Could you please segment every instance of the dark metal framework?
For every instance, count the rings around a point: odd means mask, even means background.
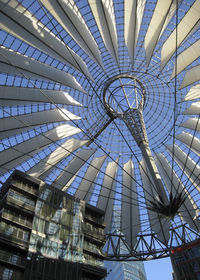
[[[157,237],[155,233],[149,234],[139,234],[137,243],[135,245],[132,249],[128,246],[123,233],[116,232],[107,235],[107,242],[105,250],[106,258],[107,260],[118,261],[142,261],[154,259],[164,258],[170,256],[170,250],[174,247],[181,246],[196,239],[200,238],[200,234],[193,230],[185,224],[170,229],[170,240],[167,244],[163,244]]]

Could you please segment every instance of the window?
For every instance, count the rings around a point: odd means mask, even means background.
[[[26,216],[20,214],[16,212],[14,212],[8,209],[4,209],[3,213],[3,217],[8,218],[10,220],[14,221],[14,222],[29,226],[30,227],[32,226],[32,222],[31,219]]]
[[[8,280],[12,279],[13,271],[13,270],[8,268],[4,268],[0,273],[1,278],[0,279],[4,280]]]
[[[39,196],[39,198],[46,201],[48,197],[49,196],[51,191],[49,190],[51,189],[46,188],[44,189],[43,189]]]
[[[52,222],[46,222],[45,225],[46,231],[45,229],[45,234],[53,236],[56,238],[59,238],[60,227],[61,226]]]
[[[29,238],[29,232],[16,227],[11,225],[9,225],[3,222],[1,222],[0,227],[0,232],[8,236],[12,236],[12,238],[15,237],[22,240],[27,241]]]
[[[22,202],[25,204],[27,204],[34,207],[35,206],[35,202],[29,198],[23,195],[22,194],[12,190],[9,191],[9,196],[13,197],[13,198]]]
[[[59,223],[61,218],[61,209],[58,209],[55,213],[52,219],[54,221]]]
[[[40,212],[44,204],[45,203],[39,200],[38,199],[36,204],[36,208],[35,212],[36,210],[36,214],[40,214]]]
[[[39,218],[35,217],[34,216],[33,226],[33,230],[37,231],[41,233],[45,233],[44,232],[45,221]]]

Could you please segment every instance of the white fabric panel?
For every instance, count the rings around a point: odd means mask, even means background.
[[[80,85],[75,79],[73,76],[63,71],[57,69],[49,65],[45,64],[26,56],[8,49],[4,47],[0,47],[0,61],[9,65],[10,66],[20,68],[20,70],[17,75],[22,72],[22,74],[24,70],[37,75],[38,76],[40,76],[40,79],[46,78],[53,81],[60,83],[73,88],[80,91],[85,92]]]
[[[200,84],[193,86],[186,95],[183,101],[193,100],[199,98],[200,98]]]
[[[64,63],[69,64],[79,71],[83,72],[86,76],[92,79],[90,74],[84,61],[72,50],[67,46],[57,37],[46,27],[40,22],[28,11],[20,4],[15,0],[10,0],[5,7],[0,0],[0,8],[7,16],[0,12],[0,28],[11,34],[24,42],[45,53],[51,56]]]
[[[63,108],[62,109],[62,110],[55,109],[51,110],[38,112],[34,113],[31,113],[23,115],[19,115],[15,117],[9,117],[1,119],[0,120],[0,131],[5,131],[28,126],[32,126],[39,125],[52,122],[63,121],[65,121],[79,119],[81,118],[76,116],[75,115]]]
[[[91,149],[83,149],[78,152],[77,153],[74,157],[56,179],[53,184],[56,187],[62,190],[66,185],[78,171],[87,161],[94,153],[97,150]]]
[[[195,82],[200,80],[200,65],[198,65],[194,67],[187,71],[182,82],[180,87],[178,88],[181,89],[182,89],[189,85],[193,84]]]
[[[187,154],[180,149],[177,145],[174,145],[174,150],[173,149],[173,145],[167,145],[167,148],[170,152],[172,155],[173,151],[174,151],[174,158],[177,163],[184,173],[195,187],[196,187],[199,192],[200,190],[200,176],[199,178],[200,172],[200,166],[189,157],[187,157]]]
[[[121,221],[122,231],[125,235],[126,240],[130,248],[134,246],[137,241],[137,235],[140,231],[140,223],[139,214],[138,199],[137,194],[136,183],[133,179],[134,175],[133,164],[132,160],[129,160],[125,165],[124,163],[123,171],[123,175],[122,196],[122,208]]]
[[[0,169],[0,172],[4,173],[5,172],[5,168],[9,168],[11,169],[20,164],[34,155],[39,152],[40,149],[45,147],[52,143],[64,138],[71,136],[80,132],[81,130],[77,128],[67,124],[62,125],[58,126],[57,127],[49,131],[44,133],[43,135],[39,135],[26,141],[16,145],[13,147],[5,150],[0,153],[0,165],[4,167]]]
[[[192,229],[200,231],[199,230],[200,226],[200,222],[197,220],[199,211],[197,206],[190,195],[187,190],[181,182],[177,175],[172,169],[172,168],[166,158],[161,154],[156,154],[156,158],[155,159],[158,167],[169,193],[172,191],[173,196],[175,196],[178,192],[179,194],[184,192],[186,197],[184,204],[180,207],[179,212],[181,216],[182,219],[189,224]],[[173,172],[173,181],[171,181],[172,179],[172,172]]]
[[[101,167],[105,160],[107,156],[106,155],[98,158],[94,158],[90,164],[86,172],[84,177],[81,182],[75,194],[75,196],[81,199],[82,200],[86,200],[84,201],[89,202],[92,192],[92,187],[95,182],[97,176],[101,168]]]
[[[172,1],[170,8],[167,14],[166,19],[161,32],[159,38],[161,37],[165,29],[171,20],[175,13],[177,8],[177,3],[179,8],[179,5],[184,1],[182,0],[178,0],[176,1]]]
[[[112,218],[113,207],[114,203],[115,191],[115,182],[114,180],[116,175],[118,163],[118,160],[111,162],[109,162],[106,168],[105,174],[102,187],[100,193],[97,205],[97,209],[98,208],[102,209],[105,213],[104,221],[105,221],[107,226],[106,229],[107,233],[111,228]]]
[[[113,2],[113,0],[100,0],[102,1],[96,0],[88,0],[91,9],[98,27],[100,33],[106,48],[108,49],[108,50],[115,59],[118,64],[118,43],[116,27],[115,20]]]
[[[186,132],[182,132],[181,134],[175,136],[176,138],[177,139],[186,145],[191,148],[192,151],[196,153],[196,154],[200,156],[200,139],[196,138],[198,137],[193,137],[193,135],[190,135],[192,134]]]
[[[124,0],[124,36],[125,40],[132,63],[133,63],[135,48],[137,43],[138,37],[139,32],[143,16],[144,9],[146,1],[147,0]]]
[[[147,0],[137,0],[137,19],[136,34],[136,38],[138,38],[139,32],[140,32],[140,28],[142,23],[144,10],[145,9],[146,1]],[[137,39],[136,41],[137,44]],[[128,0],[124,0],[126,1]]]
[[[199,115],[200,113],[200,102],[194,102],[196,103],[192,103],[190,107],[183,112],[182,114],[189,115]]]
[[[11,136],[16,136],[18,134],[23,133],[28,131],[33,130],[37,131],[38,127],[39,126],[31,126],[31,129],[30,127],[26,127],[13,129],[6,131],[4,131],[0,132],[0,139],[2,139],[7,138]]]
[[[38,103],[40,102],[43,103],[52,103],[70,105],[78,106],[82,106],[82,104],[81,104],[71,97],[67,92],[56,90],[51,90],[32,88],[15,87],[7,86],[0,86],[0,102],[2,106],[22,105]]]
[[[170,224],[169,220],[163,217],[161,218],[156,212],[152,211],[147,208],[148,215],[151,228],[156,234],[157,232],[158,237],[162,242],[166,244],[168,241],[170,236],[169,234],[169,230]],[[147,207],[151,207],[150,201],[154,202],[156,197],[155,190],[154,190],[148,177],[147,176],[148,172],[144,161],[143,159],[140,163],[140,170],[143,186]]]
[[[199,40],[195,42],[195,43],[185,50],[180,54],[178,55],[177,60],[177,66],[176,73],[177,75],[181,72],[189,65],[200,56],[200,40]],[[175,77],[175,65],[173,71],[171,78],[171,79]]]
[[[180,125],[182,127],[188,128],[194,130],[200,131],[200,119],[198,118],[191,118],[189,119],[185,122]]]
[[[30,169],[27,173],[32,176],[39,177],[42,181],[45,177],[49,176],[48,175],[52,170],[55,166],[57,164],[63,159],[70,155],[73,152],[79,148],[87,143],[87,140],[79,140],[72,138],[68,140],[55,150],[52,153],[42,160],[37,164]]]
[[[67,31],[70,35],[87,54],[92,58],[101,66],[102,64],[99,50],[97,45],[83,18],[73,0],[69,1],[59,0],[58,3],[54,0],[41,0],[42,3],[45,7],[53,16],[63,28],[63,29]]]
[[[164,0],[158,0],[152,17],[148,28],[145,36],[144,45],[146,54],[147,66],[149,63],[156,45],[158,40],[167,16],[168,12],[173,1],[174,0],[168,0],[162,1]]]
[[[142,143],[140,146],[140,148],[143,154],[143,159],[144,159],[148,169],[148,173],[151,174],[150,179],[154,186],[155,186],[157,195],[161,197],[163,200],[163,201],[167,203],[168,202],[168,198],[165,191],[161,178],[155,163],[150,149],[148,144]]]
[[[0,62],[0,68],[2,73],[7,73],[5,74],[19,76],[23,77],[27,79],[31,79],[44,80],[44,78],[34,73],[29,72],[25,70],[22,70],[14,66],[4,63]],[[53,82],[52,81],[47,79],[46,77],[45,80],[45,81],[49,81]],[[0,56],[0,61],[1,59],[1,54]]]
[[[178,25],[171,34],[168,38],[163,45],[161,52],[161,68],[162,70],[176,50],[176,47],[179,47],[180,45],[189,34],[191,35],[193,31],[195,31],[200,19],[199,15],[200,13],[200,0],[196,0],[189,10],[182,19]],[[178,36],[177,41],[176,38],[177,34]],[[176,32],[178,29],[178,35],[177,32]]]
[[[93,195],[93,192],[95,188],[95,184],[92,184],[90,190],[86,195],[84,199],[87,203],[89,203],[92,195]],[[100,170],[102,166],[105,161],[106,157],[107,158],[106,154],[105,156],[103,156],[99,158],[100,162],[100,165],[102,165],[97,168]],[[97,173],[96,177],[96,179],[98,175]],[[99,171],[98,172],[99,174]]]

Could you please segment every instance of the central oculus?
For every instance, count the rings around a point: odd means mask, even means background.
[[[109,115],[113,117],[119,117],[121,116],[132,109],[138,109],[142,110],[144,106],[145,102],[145,90],[143,86],[140,81],[133,76],[129,75],[118,75],[114,77],[110,79],[109,79],[105,86],[103,94],[104,101],[104,105]]]

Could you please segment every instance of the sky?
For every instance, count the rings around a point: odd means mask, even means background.
[[[145,261],[144,264],[147,277],[147,280],[172,280],[172,271],[173,271],[171,263],[170,258],[162,258],[164,259],[156,260]]]

